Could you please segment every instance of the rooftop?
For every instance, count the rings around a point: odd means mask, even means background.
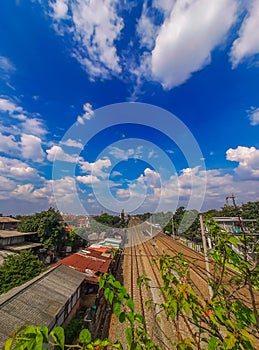
[[[28,235],[33,235],[37,233],[35,232],[20,232],[13,230],[0,230],[0,238],[5,238],[16,237]]]
[[[2,347],[3,343],[14,330],[23,325],[34,325],[49,326],[52,321],[68,300],[82,283],[85,277],[84,275],[65,266],[61,265],[47,271],[21,286],[15,288],[4,294],[0,295],[0,347]]]
[[[86,280],[97,283],[98,279],[95,273],[105,273],[107,272],[112,261],[113,260],[104,253],[106,252],[100,252],[87,248],[87,250],[83,250],[79,252],[73,254],[59,261],[54,265],[59,265],[61,264],[76,270],[83,273],[87,273]],[[93,273],[91,277],[89,273],[90,269]]]
[[[22,250],[25,250],[34,248],[42,246],[42,244],[40,243],[30,242],[26,242],[26,241],[21,244],[19,244],[9,245],[5,246],[5,250],[6,249],[13,252],[18,252]]]
[[[16,219],[15,219],[11,217],[0,216],[0,223],[18,223],[21,221]]]
[[[239,222],[239,218],[237,217],[213,217],[213,219],[217,222]],[[255,222],[258,220],[254,219],[241,219],[242,222]]]

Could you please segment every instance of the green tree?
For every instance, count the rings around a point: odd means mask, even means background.
[[[34,215],[30,216],[23,217],[17,229],[21,232],[37,232],[38,235],[43,246],[44,251],[48,252],[52,250],[56,250],[63,245],[66,238],[66,233],[65,224],[62,217],[60,213],[53,208],[49,208],[47,211],[43,211],[39,213],[35,213]]]
[[[74,229],[72,229],[67,233],[67,237],[65,243],[65,245],[73,247],[77,247],[83,246],[84,241],[78,233],[77,229],[75,227]],[[78,229],[81,229],[80,226]],[[80,230],[79,231],[80,233]]]
[[[14,287],[18,286],[33,278],[38,275],[43,271],[44,267],[43,263],[39,261],[39,259],[30,251],[22,251],[21,253],[13,255],[9,255],[4,262],[0,267],[0,293],[6,292]]]

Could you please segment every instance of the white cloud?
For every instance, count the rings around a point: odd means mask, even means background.
[[[12,135],[6,136],[1,133],[0,134],[0,152],[2,152],[6,154],[13,155],[17,154],[19,150],[18,143],[15,141],[15,137]]]
[[[166,152],[170,154],[174,154],[174,151],[170,149],[167,149]]]
[[[116,191],[116,195],[117,197],[122,199],[126,199],[130,197],[131,197],[131,196],[133,192],[131,191],[129,190],[131,189],[125,189],[121,188]]]
[[[51,3],[50,4],[51,8],[52,6],[53,14],[54,18],[58,20],[59,19],[63,19],[67,17],[68,7],[68,0],[56,0],[55,2]]]
[[[248,116],[250,120],[250,124],[254,126],[259,125],[259,108],[251,108],[248,112]]]
[[[239,163],[238,167],[235,169],[235,173],[242,179],[247,180],[251,179],[255,179],[259,180],[259,150],[254,147],[249,147],[239,146],[235,149],[231,149],[233,148],[228,149],[226,153],[227,157],[226,158],[231,161],[235,161]]]
[[[17,119],[19,121],[17,125],[11,127],[9,126],[7,127],[3,125],[3,128],[11,128],[10,132],[14,131],[16,135],[17,134],[24,132],[24,133],[39,136],[46,135],[47,131],[44,125],[43,121],[38,118],[33,117],[26,111],[20,106],[9,98],[0,97],[0,112],[7,112],[11,118]]]
[[[44,185],[43,187],[34,190],[33,195],[36,198],[47,198],[50,204],[54,204],[55,202],[55,197],[60,200],[64,199],[64,202],[70,201],[73,197],[74,199],[75,180],[74,178],[67,176],[65,177],[60,179],[52,180],[45,180]],[[55,192],[54,194],[53,189],[54,187]]]
[[[5,72],[10,72],[15,71],[15,67],[14,66],[8,58],[4,56],[0,56],[0,69],[4,71]]]
[[[151,49],[153,48],[155,43],[155,39],[157,35],[157,32],[159,27],[154,24],[154,19],[148,15],[148,9],[147,4],[148,3],[144,2],[141,16],[138,21],[136,30],[138,35],[140,39],[140,46],[142,47],[146,47],[147,49]]]
[[[94,113],[93,108],[92,110],[92,105],[88,102],[83,105],[83,111],[84,111],[83,115],[80,116],[80,114],[77,118],[77,121],[78,123],[83,125],[84,124],[86,120],[90,120],[93,117]]]
[[[84,176],[78,176],[76,177],[77,181],[86,185],[91,185],[89,184],[100,182],[100,178],[99,180],[98,177],[93,175],[88,175]]]
[[[103,178],[107,177],[107,173],[103,170],[108,168],[111,166],[111,162],[109,158],[102,158],[104,159],[99,159],[96,161],[91,163],[91,162],[84,161],[80,162],[80,167],[83,172],[90,173],[95,176]]]
[[[153,0],[153,6],[158,9],[162,11],[165,15],[169,15],[171,13],[172,9],[175,4],[176,0]]]
[[[21,199],[30,200],[32,199],[32,192],[34,188],[34,185],[32,184],[26,184],[22,185],[18,185],[12,193],[13,196],[21,198]]]
[[[55,145],[50,148],[51,149],[46,150],[47,154],[47,159],[51,162],[53,162],[57,160],[67,162],[73,163],[77,163],[80,159],[77,155],[72,155],[65,153],[62,147]]]
[[[161,187],[161,183],[160,174],[154,170],[150,169],[151,168],[147,168],[144,170],[144,174],[141,174],[137,181],[146,185],[150,187],[151,188],[159,188]]]
[[[23,112],[23,108],[19,106],[17,106],[17,104],[10,100],[2,97],[0,97],[0,111],[5,112],[9,112],[11,114],[15,113],[13,112],[17,112],[22,113]]]
[[[80,149],[83,148],[83,144],[80,142],[76,140],[70,138],[66,140],[61,142],[64,145],[69,147],[80,148]]]
[[[21,126],[24,133],[39,136],[45,135],[47,132],[47,131],[43,123],[43,121],[37,118],[28,118],[23,122],[22,121]]]
[[[114,171],[111,173],[111,177],[122,176],[122,173],[118,171]]]
[[[258,33],[259,13],[259,0],[250,0],[249,4],[248,13],[247,17],[245,18],[239,31],[239,36],[234,42],[231,49],[230,58],[232,63],[232,67],[234,68],[245,59],[259,53],[259,37]]]
[[[211,51],[223,41],[230,28],[236,19],[237,11],[237,2],[234,0],[220,0],[207,2],[207,0],[180,0],[175,3],[170,16],[165,21],[161,27],[158,34],[155,47],[152,52],[152,71],[154,78],[158,80],[166,89],[170,89],[183,83],[191,77],[192,73],[200,70],[211,61]]]
[[[74,50],[72,54],[86,70],[92,79],[97,77],[106,78],[112,73],[117,74],[121,72],[120,64],[115,42],[119,37],[124,24],[122,19],[117,12],[120,0],[102,0],[98,1],[94,0],[80,0],[68,2],[67,0],[56,0],[55,2],[49,1],[53,17],[56,22],[55,27],[59,34],[63,35],[65,31],[73,35],[74,46]],[[66,19],[66,22],[62,22],[62,19]]]
[[[114,158],[122,160],[127,160],[130,158],[139,158],[139,160],[142,156],[143,147],[141,146],[139,146],[134,149],[135,148],[124,149],[118,148],[120,147],[111,146],[109,149],[109,154],[113,156]]]
[[[14,179],[34,179],[35,181],[39,179],[38,171],[36,169],[31,167],[27,164],[17,159],[12,159],[0,156],[0,175],[7,176]]]
[[[40,162],[44,159],[45,155],[41,146],[41,140],[40,138],[33,135],[22,134],[21,139],[21,144],[22,156],[27,159],[30,159],[36,162]]]
[[[8,177],[0,176],[0,194],[1,196],[1,192],[12,191],[16,186],[15,180],[14,182],[13,180],[6,178]]]

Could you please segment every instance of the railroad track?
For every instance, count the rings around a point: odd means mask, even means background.
[[[165,300],[165,296],[158,293],[159,288],[162,284],[158,262],[153,263],[152,258],[158,259],[164,253],[173,256],[180,252],[184,255],[190,266],[190,276],[192,285],[194,289],[201,298],[205,299],[209,298],[207,278],[204,256],[190,248],[161,233],[150,239],[141,231],[145,229],[140,225],[131,228],[131,232],[128,238],[128,245],[125,249],[124,254],[123,272],[124,280],[124,284],[135,303],[136,312],[140,313],[146,318],[146,330],[151,338],[164,349],[173,349],[174,333],[177,332],[180,337],[188,337],[196,330],[184,315],[176,322],[168,321],[165,314],[158,307],[154,307],[155,304],[162,304]],[[150,288],[148,292],[144,286],[140,288],[137,284],[137,280],[142,274],[146,275],[151,279]],[[150,309],[146,308],[145,301],[149,299],[152,300]],[[241,297],[247,297],[247,292],[242,291]],[[157,321],[157,313],[159,313],[162,322]],[[230,268],[228,272],[233,277],[234,273]],[[171,334],[167,334],[169,329]]]
[[[156,301],[160,304],[160,301],[158,296],[158,291],[160,284],[154,271],[153,277],[151,273],[153,267],[150,259],[147,254],[143,254],[145,247],[142,241],[143,239],[138,232],[137,228],[133,228],[132,233],[130,239],[130,247],[131,257],[130,257],[132,269],[131,278],[131,289],[133,292],[131,295],[134,301],[135,305],[145,318],[146,322],[146,329],[150,337],[158,344],[164,349],[172,349],[172,342],[165,332],[163,328],[165,328],[157,319],[156,314],[158,311],[154,306],[154,302],[152,303],[154,299],[154,293],[157,294],[155,297]],[[155,292],[154,289],[147,290],[144,286],[140,287],[137,286],[137,280],[142,274],[148,275],[151,279],[156,280]],[[150,299],[152,305],[149,309],[143,301]],[[137,290],[137,293],[134,293],[134,290]]]
[[[157,242],[162,243],[167,250],[166,252],[170,254],[175,255],[180,252],[184,255],[190,266],[191,278],[192,283],[194,288],[198,295],[202,298],[208,299],[209,298],[207,277],[207,273],[205,268],[205,264],[204,255],[200,253],[165,235],[161,233],[155,237]],[[243,288],[239,290],[233,298],[242,302],[249,307],[253,306],[252,305],[248,291],[247,287],[243,287]],[[227,267],[224,277],[225,282],[228,283],[237,273]],[[210,261],[211,268],[210,277],[214,281],[213,266],[214,264],[212,258]],[[256,297],[257,305],[259,305],[259,296],[256,292]],[[236,286],[233,287],[236,288]]]

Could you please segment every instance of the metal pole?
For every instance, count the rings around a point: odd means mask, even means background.
[[[207,246],[205,234],[205,230],[203,220],[202,214],[199,214],[199,218],[201,230],[202,238],[204,253],[205,263],[207,276],[209,280],[211,278],[210,271],[209,261],[207,253]],[[210,299],[212,298],[213,294],[212,288],[211,287],[208,281],[208,288]]]

